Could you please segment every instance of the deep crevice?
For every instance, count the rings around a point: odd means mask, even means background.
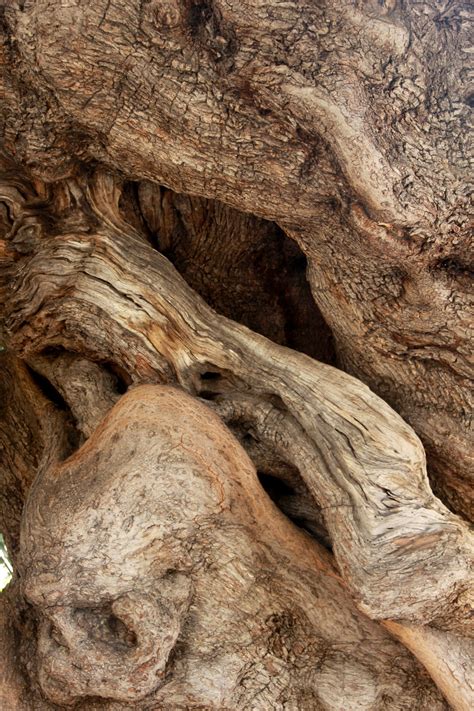
[[[63,412],[69,413],[72,417],[71,411],[67,403],[63,397],[50,381],[44,376],[34,369],[26,362],[26,367],[34,382],[45,397],[53,403],[57,408]],[[46,350],[42,353],[45,354]]]
[[[202,380],[218,380],[221,376],[222,375],[218,372],[212,371],[207,371],[203,373],[200,376]]]
[[[471,108],[474,108],[474,92],[472,92],[466,96],[464,100],[465,104]]]
[[[451,257],[447,257],[440,260],[434,265],[434,270],[440,270],[448,274],[452,277],[466,277],[470,279],[474,279],[474,265],[466,263],[463,259],[452,256]]]
[[[274,223],[243,213],[217,201],[180,194],[157,185],[153,203],[153,227],[144,215],[141,221],[145,226],[142,231],[149,243],[167,257],[190,286],[217,312],[265,336],[276,343],[287,346],[323,362],[336,365],[336,357],[332,333],[315,303],[306,277],[307,259],[297,243]],[[125,209],[121,215],[137,228],[137,210],[148,212],[146,206],[136,199],[137,191],[127,184],[127,197],[121,202]],[[147,184],[148,191],[156,188]]]
[[[132,379],[125,369],[111,361],[101,361],[97,364],[110,375],[113,381],[115,390],[117,394],[121,395],[125,393],[133,382]]]
[[[29,364],[25,362],[26,368],[35,384],[45,397],[56,406],[59,411],[63,413],[65,420],[63,450],[62,455],[64,459],[71,455],[75,451],[79,448],[82,442],[82,436],[77,426],[76,421],[69,406],[63,397],[50,381],[44,376],[32,368]]]
[[[260,471],[257,472],[261,485],[272,500],[278,505],[278,501],[283,496],[293,496],[297,493],[294,487],[292,487],[286,482],[275,476]]]
[[[291,522],[308,533],[327,549],[332,550],[331,542],[323,521],[322,515],[314,501],[300,475],[297,471],[292,474],[293,481],[291,482],[280,477],[266,472],[258,471],[258,477],[262,487],[273,502]]]

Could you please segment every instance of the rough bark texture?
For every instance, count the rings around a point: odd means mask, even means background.
[[[305,274],[307,261],[295,242],[287,237],[275,224],[235,210],[219,202],[179,194],[142,181],[135,190],[139,201],[132,213],[130,202],[124,211],[128,220],[136,210],[142,215],[149,230],[150,240],[174,265],[190,286],[198,292],[212,308],[226,316],[247,326],[277,343],[288,346],[325,362],[333,363],[335,358],[332,336],[313,300]]]
[[[444,709],[472,709],[472,536],[464,519],[472,519],[472,293],[467,186],[467,129],[472,102],[467,83],[467,3],[202,1],[28,0],[0,7],[3,32],[0,54],[3,142],[0,183],[0,263],[2,367],[0,522],[15,563],[16,577],[2,601],[2,694],[7,708],[44,710],[76,704],[85,709]]]
[[[5,145],[38,174],[51,180],[71,173],[80,161],[100,160],[130,176],[153,179],[180,192],[203,194],[277,221],[298,240],[309,260],[312,293],[334,333],[342,362],[396,407],[421,435],[433,460],[432,473],[438,490],[460,511],[473,512],[468,475],[472,465],[468,428],[473,405],[469,398],[470,355],[469,280],[472,244],[469,240],[466,183],[469,154],[466,141],[471,112],[465,65],[469,47],[467,2],[383,3],[193,2],[64,2],[43,0],[10,4],[4,11],[6,26],[3,80],[6,92]]]
[[[285,518],[263,494],[254,470],[242,449],[214,414],[195,400],[177,390],[144,385],[125,395],[92,437],[71,459],[37,478],[25,512],[22,546],[23,584],[26,595],[40,613],[38,644],[39,682],[47,697],[60,705],[88,695],[133,702],[155,691],[154,701],[167,708],[207,706],[222,708],[298,708],[352,704],[356,706],[403,708],[417,702],[422,677],[417,677],[412,660],[402,677],[394,663],[401,650],[382,630],[358,613],[323,553]],[[426,684],[426,708],[440,703]],[[338,689],[341,671],[345,676],[344,690]]]

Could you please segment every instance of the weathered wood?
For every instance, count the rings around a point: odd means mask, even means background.
[[[5,537],[10,554],[15,562],[19,551],[20,522],[25,499],[37,471],[55,461],[68,455],[75,444],[76,436],[75,428],[67,412],[62,411],[44,394],[33,380],[24,363],[10,355],[0,354],[0,502],[1,530]]]
[[[37,221],[35,237],[28,237],[28,255],[22,259],[15,250],[22,249],[21,229],[15,234],[10,247],[11,296],[5,303],[6,325],[11,333],[10,346],[26,359],[54,345],[126,367],[134,381],[176,381],[192,394],[231,399],[237,394],[257,396],[258,404],[251,400],[244,413],[261,437],[267,424],[271,424],[274,439],[289,451],[308,487],[323,510],[338,565],[362,608],[373,618],[407,619],[419,624],[435,621],[437,625],[456,629],[471,625],[466,595],[471,588],[472,544],[467,527],[432,495],[427,479],[423,448],[410,427],[363,384],[340,371],[279,346],[210,310],[189,288],[165,258],[143,241],[121,231],[108,219],[92,233],[47,235]],[[92,204],[109,216],[113,207],[106,201],[112,178],[99,175],[92,185]]]
[[[470,151],[466,138],[472,103],[465,64],[469,43],[466,2],[311,2],[139,0],[12,0],[0,8],[0,68],[2,149],[0,187],[0,347],[6,346],[4,388],[9,394],[0,421],[4,463],[0,484],[0,520],[19,571],[0,616],[5,633],[2,690],[8,708],[48,710],[80,698],[83,709],[168,708],[341,708],[443,708],[444,703],[409,655],[361,612],[379,621],[421,661],[452,707],[464,711],[474,703],[468,664],[472,631],[472,539],[465,524],[445,506],[472,520],[472,244],[468,224],[467,173]],[[149,571],[147,555],[135,551],[136,539],[124,535],[140,574],[115,602],[118,621],[105,610],[127,570],[114,543],[127,506],[110,501],[110,490],[136,501],[126,453],[103,436],[108,427],[129,430],[121,418],[131,403],[147,485],[142,523],[161,519],[153,477],[164,474],[148,457],[169,438],[166,422],[157,441],[134,388],[115,404],[127,387],[143,384],[172,383],[194,396],[186,410],[203,413],[199,453],[210,431],[220,433],[203,458],[201,474],[222,458],[217,440],[236,453],[233,468],[219,467],[221,490],[248,482],[247,501],[208,527],[198,557],[222,565],[222,550],[243,587],[262,566],[266,576],[251,604],[229,604],[225,576],[202,585],[198,599],[210,613],[200,618],[193,602],[186,613],[188,583],[204,571],[197,565],[169,580]],[[269,504],[230,428],[265,475],[293,483],[297,498],[281,507],[316,533],[336,557],[312,544]],[[318,319],[299,280],[291,288],[289,308],[259,279],[257,254],[264,249],[273,278],[291,282],[291,269],[281,263],[290,237],[303,252]],[[93,476],[97,442],[98,477],[111,485],[95,493],[116,515],[85,539],[79,523],[94,492],[68,480],[69,465],[80,480]],[[315,325],[334,336],[338,364],[359,380],[277,345],[275,341],[333,362],[321,343],[312,343]],[[234,649],[246,614],[254,620],[267,610],[277,610],[265,619],[267,634],[245,647],[247,658]],[[19,521],[26,496],[29,512],[50,511],[52,526],[26,512],[21,556],[18,543]],[[220,637],[227,656],[214,663],[199,655]],[[195,495],[188,497],[189,510],[200,506],[209,492],[198,476]],[[76,492],[76,508],[46,495],[55,489]],[[303,305],[297,340],[290,331],[294,299]],[[366,640],[362,656],[339,646],[351,629],[351,646]],[[200,647],[190,662],[175,634]],[[316,608],[333,609],[336,600],[341,609],[330,626]],[[182,459],[183,492],[196,462]],[[295,654],[303,627],[316,637]],[[226,525],[241,533],[242,523],[249,540],[237,536],[228,546]],[[293,623],[285,616],[290,596],[297,598]],[[410,423],[426,447],[434,496],[428,481],[423,448]],[[150,590],[160,590],[172,603],[159,606]],[[102,460],[105,450],[118,459],[115,472]],[[157,249],[165,250],[187,282],[183,281]],[[74,606],[90,582],[86,608]],[[43,564],[51,571],[48,584],[36,574]],[[52,608],[45,606],[43,591],[58,596]],[[152,673],[165,670],[164,693]],[[148,628],[136,619],[141,609],[151,618]],[[136,648],[126,625],[140,631]],[[212,621],[209,639],[199,620]],[[169,502],[180,500],[170,481]],[[64,637],[44,623],[50,616]],[[69,554],[60,541],[63,533],[71,543]],[[112,576],[100,578],[99,560]],[[215,314],[193,289],[224,315]],[[111,556],[103,562],[100,541]],[[183,540],[173,533],[171,549]],[[186,517],[186,506],[171,515]]]
[[[315,304],[306,277],[306,259],[295,242],[273,223],[236,210],[220,202],[175,193],[146,181],[141,181],[133,186],[138,196],[138,204],[133,204],[124,211],[130,223],[137,208],[145,218],[150,234],[150,241],[171,261],[188,284],[216,311],[248,327],[275,342],[292,348],[324,362],[334,364],[335,358],[331,333]]]
[[[472,639],[461,638],[455,635],[430,628],[410,625],[400,625],[391,621],[384,623],[387,628],[410,649],[426,668],[454,709],[461,711],[471,711],[474,694],[474,677],[472,661],[474,657],[474,643]]]
[[[27,360],[30,366],[56,388],[67,404],[70,409],[74,424],[84,438],[88,438],[116,401],[119,395],[117,391],[117,381],[113,374],[93,362],[70,353],[54,353],[49,355],[38,355]]]
[[[412,658],[377,625],[357,611],[330,562],[328,554],[284,517],[263,493],[250,459],[215,414],[204,404],[174,388],[149,385],[134,388],[123,396],[88,440],[71,458],[39,475],[28,498],[23,522],[21,571],[23,588],[39,619],[38,647],[23,650],[26,658],[34,657],[41,689],[50,701],[64,706],[88,696],[130,703],[126,708],[290,709],[393,708],[444,709],[444,703]]]
[[[52,180],[73,174],[82,162],[102,162],[134,179],[145,178],[184,192],[217,198],[240,209],[275,220],[297,240],[308,258],[313,296],[335,336],[340,361],[399,411],[422,438],[430,458],[432,482],[451,507],[472,518],[472,253],[466,184],[470,155],[467,139],[472,97],[465,68],[470,46],[467,2],[384,3],[225,1],[199,2],[98,0],[64,4],[61,0],[11,1],[5,9],[1,81],[5,97],[5,146],[43,179]]]

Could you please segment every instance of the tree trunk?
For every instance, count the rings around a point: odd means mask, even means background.
[[[2,364],[0,522],[16,571],[0,608],[2,666],[0,699],[8,709],[407,709],[473,708],[472,654],[472,456],[472,287],[467,203],[468,123],[473,99],[467,88],[467,2],[307,2],[155,0],[21,0],[2,8],[1,72],[3,141],[0,182],[0,264]]]

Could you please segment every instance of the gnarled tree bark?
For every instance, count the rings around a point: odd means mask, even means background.
[[[470,106],[463,61],[468,47],[465,3],[201,2],[25,1],[4,6],[0,83],[4,89],[2,173],[0,179],[2,331],[5,402],[0,431],[4,453],[0,497],[1,526],[16,566],[15,578],[3,600],[3,695],[8,708],[47,709],[78,704],[79,708],[367,709],[446,708],[472,708],[472,535],[465,520],[472,518],[470,417],[472,325],[466,186],[467,149],[464,137]]]

